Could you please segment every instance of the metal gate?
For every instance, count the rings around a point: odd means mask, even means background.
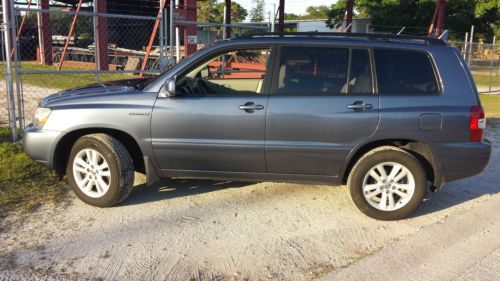
[[[226,27],[234,28],[236,34],[259,31],[267,31],[271,25],[239,24],[228,25],[213,23],[202,23],[178,19],[170,7],[174,7],[174,1],[158,1],[160,7],[153,12],[156,16],[110,13],[102,12],[100,5],[106,1],[96,0],[79,0],[78,5],[68,9],[56,9],[48,6],[49,1],[39,1],[27,0],[25,5],[19,5],[13,0],[2,0],[2,16],[3,20],[1,36],[2,48],[3,77],[0,81],[2,92],[0,96],[0,125],[9,125],[14,133],[17,128],[22,128],[32,120],[35,111],[41,99],[47,95],[67,89],[106,81],[141,77],[145,75],[156,75],[178,61],[184,51],[180,45],[179,28],[196,28],[197,32],[196,45],[198,49],[218,40],[225,39],[222,30]]]

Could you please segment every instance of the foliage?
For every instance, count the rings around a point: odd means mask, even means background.
[[[346,0],[340,0],[336,3],[332,5],[327,13],[327,18],[326,25],[331,28],[337,28],[342,24],[344,15],[345,15],[346,9]]]
[[[231,22],[234,23],[238,23],[244,21],[248,14],[247,10],[244,8],[239,4],[235,2],[231,2]],[[215,22],[223,22],[224,11],[225,7],[225,3],[221,2],[216,5],[214,19]]]
[[[253,22],[261,22],[265,20],[265,1],[263,0],[252,0],[254,7],[250,12],[250,20]]]
[[[50,18],[52,29],[52,35],[60,35],[67,36],[73,20],[73,15],[60,13],[50,13]],[[86,33],[93,34],[93,17],[81,15],[77,17],[77,22],[76,24],[78,33],[81,34]],[[37,26],[37,13],[28,13],[26,21],[26,27],[30,27]],[[27,28],[24,32],[31,34],[34,32]],[[17,21],[20,22],[20,20]]]
[[[322,5],[318,6],[309,6],[306,10],[306,15],[303,16],[302,19],[326,19],[328,15],[329,10],[328,6]]]
[[[204,1],[197,1],[197,20],[200,22],[215,22],[214,20],[214,16],[216,12],[216,8],[217,0],[208,0]]]
[[[285,20],[300,20],[321,19],[327,19],[330,9],[328,6],[324,5],[319,5],[321,6],[311,6],[307,7],[305,15],[298,15],[291,13],[285,13]]]
[[[198,12],[198,22],[223,23],[223,18],[225,5],[225,1],[211,0],[197,2]],[[231,22],[234,23],[241,22],[245,19],[248,14],[247,10],[237,3],[232,1],[231,6]]]
[[[429,25],[431,21],[436,4],[436,0],[355,0],[355,10],[358,17],[370,17],[375,31],[382,32],[394,32],[406,25],[408,32],[416,34],[426,34]],[[496,0],[448,0],[446,6],[445,29],[450,29],[453,38],[453,32],[465,33],[469,30],[471,25],[475,25],[476,33],[480,37],[491,38],[493,34],[500,33],[500,1]],[[346,0],[340,0],[331,6],[328,12],[328,19],[327,23],[331,28],[337,27],[345,13]]]

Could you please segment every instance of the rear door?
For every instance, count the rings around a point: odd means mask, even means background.
[[[266,122],[266,161],[269,173],[338,176],[341,166],[351,149],[368,137],[376,130],[379,117],[379,99],[374,93],[371,50],[360,48],[292,46],[286,45],[279,48],[271,93],[268,106],[268,114]]]

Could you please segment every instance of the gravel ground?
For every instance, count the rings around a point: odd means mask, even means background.
[[[12,214],[1,222],[3,229],[0,233],[0,280],[60,280],[75,279],[134,280],[369,280],[500,280],[500,182],[497,177],[500,166],[500,153],[495,149],[492,161],[486,172],[474,178],[448,184],[442,192],[429,194],[419,210],[409,219],[393,222],[376,221],[363,215],[352,204],[346,187],[276,183],[246,183],[180,179],[166,180],[151,188],[143,186],[140,178],[130,198],[118,207],[103,209],[91,207],[72,197],[64,204],[42,207],[33,214]],[[494,141],[496,148],[500,142],[500,121],[488,127],[488,137]]]

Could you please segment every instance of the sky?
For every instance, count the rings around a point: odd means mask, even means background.
[[[324,5],[329,6],[338,0],[285,0],[285,12],[288,13],[301,14],[305,14],[307,7],[311,6],[315,6]],[[249,11],[253,8],[252,0],[231,0],[238,3],[242,6]],[[268,11],[273,11],[273,4],[276,4],[277,8],[279,5],[279,0],[265,0],[266,6],[266,16]]]

